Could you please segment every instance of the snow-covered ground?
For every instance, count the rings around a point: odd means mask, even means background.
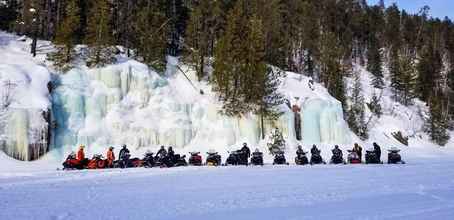
[[[454,164],[453,153],[451,157],[445,156],[424,160],[411,160],[405,165],[328,165],[307,167],[287,166],[241,167],[191,167],[164,169],[157,168],[149,169],[142,168],[121,170],[66,171],[0,172],[0,219],[197,219],[271,219],[414,219],[454,219]]]

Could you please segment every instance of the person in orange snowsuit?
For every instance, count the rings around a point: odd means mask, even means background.
[[[115,159],[115,156],[113,151],[114,147],[110,146],[112,147],[108,147],[110,148],[108,149],[106,157],[107,157],[107,167],[113,168],[113,164]]]
[[[84,150],[85,146],[83,145],[81,145],[78,150],[76,159],[79,161],[82,166],[84,166],[88,164],[88,159],[85,158],[85,155]]]
[[[82,161],[85,159],[85,155],[84,150],[85,146],[81,145],[79,148],[78,152],[77,153],[77,160]]]

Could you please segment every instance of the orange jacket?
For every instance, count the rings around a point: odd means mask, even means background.
[[[85,159],[85,155],[83,149],[79,149],[78,153],[77,154],[77,160],[79,160],[80,161]]]
[[[115,159],[115,156],[113,151],[112,150],[108,150],[107,153],[107,160],[112,161],[116,160]]]

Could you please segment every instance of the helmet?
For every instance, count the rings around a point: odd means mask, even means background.
[[[162,144],[161,149],[165,149],[165,148]]]
[[[109,150],[113,150],[115,148],[111,146],[110,145]]]
[[[126,148],[127,147],[124,143],[122,146],[122,148]]]
[[[86,147],[84,145],[80,145],[80,149],[84,149]]]
[[[243,143],[243,146],[247,146],[247,143]]]
[[[299,149],[302,149],[302,146],[300,145],[299,144],[297,148]]]
[[[335,149],[338,149],[340,147],[337,145],[335,145]]]
[[[260,152],[258,148],[257,149],[256,147],[255,152]]]

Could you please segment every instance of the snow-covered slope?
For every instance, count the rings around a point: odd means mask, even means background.
[[[366,102],[370,102],[374,92],[380,99],[380,103],[383,113],[380,118],[372,117],[369,126],[369,140],[362,143],[368,146],[374,141],[385,147],[391,146],[395,146],[402,149],[406,154],[425,155],[431,155],[431,152],[435,153],[445,148],[452,150],[454,146],[454,139],[452,138],[443,148],[432,142],[425,130],[425,121],[428,117],[428,108],[425,103],[415,98],[412,105],[405,106],[394,100],[390,85],[390,78],[389,73],[385,67],[385,88],[381,90],[374,89],[371,85],[373,75],[362,66],[356,65],[353,70],[361,75],[360,79],[362,87],[362,93]],[[392,133],[401,132],[403,136],[408,137],[408,146],[404,145],[394,138]],[[353,80],[348,78],[347,83],[350,89],[353,85]],[[371,114],[368,108],[366,108],[366,119],[369,120]],[[450,136],[454,137],[454,132],[450,131]]]

